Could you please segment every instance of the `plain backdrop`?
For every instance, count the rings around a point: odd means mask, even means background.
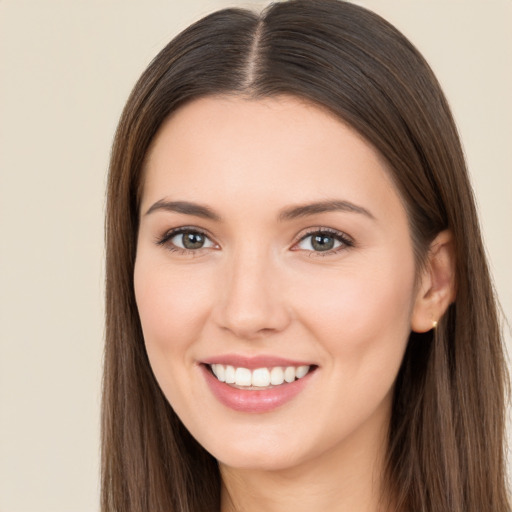
[[[213,0],[0,0],[0,512],[73,512],[98,511],[100,389],[103,334],[103,217],[105,180],[111,142],[120,112],[133,84],[150,60],[177,32],[206,13],[228,5],[261,7],[266,3]],[[483,229],[497,289],[505,312],[512,312],[512,0],[365,0],[357,2],[377,11],[403,31],[425,55],[437,73],[452,106],[462,136],[477,197]]]

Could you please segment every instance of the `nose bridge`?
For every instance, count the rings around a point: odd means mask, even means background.
[[[272,332],[283,330],[289,320],[282,287],[280,281],[278,270],[270,250],[260,247],[255,247],[254,241],[236,249],[226,263],[225,272],[222,281],[222,299],[218,306],[220,310],[218,318],[221,326],[235,333],[238,337],[251,338]]]

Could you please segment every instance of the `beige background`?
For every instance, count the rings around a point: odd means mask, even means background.
[[[102,222],[105,178],[110,144],[119,114],[135,80],[158,50],[180,29],[215,8],[249,3],[219,0],[60,0],[0,0],[0,391],[0,512],[77,512],[98,510],[99,418],[102,342],[103,250]],[[357,2],[376,10],[398,26],[421,49],[438,74],[451,103],[461,131],[477,195],[485,236],[498,291],[505,311],[512,312],[512,92],[512,0],[369,0]]]

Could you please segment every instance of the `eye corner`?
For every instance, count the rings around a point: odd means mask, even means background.
[[[155,242],[156,245],[163,247],[169,251],[185,255],[191,255],[195,256],[200,254],[203,250],[219,250],[220,246],[209,233],[202,229],[194,226],[183,226],[166,230],[162,235],[156,237]],[[194,247],[194,240],[189,240],[192,246],[186,247],[187,243],[185,241],[185,235],[202,239],[197,242],[197,246]],[[172,240],[180,236],[182,236],[181,242]]]
[[[300,234],[290,249],[293,251],[303,251],[310,257],[324,256],[333,255],[353,247],[355,244],[353,239],[345,233],[336,229],[318,226],[311,228]],[[324,243],[328,245],[321,247],[317,247],[315,251],[315,243],[311,241],[309,243],[310,247],[301,247],[301,244],[306,243],[307,239],[315,236],[319,239],[315,242],[322,244]],[[328,239],[332,239],[332,244],[326,241]]]

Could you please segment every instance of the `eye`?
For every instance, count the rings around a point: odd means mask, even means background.
[[[179,229],[172,230],[164,235],[161,239],[157,241],[158,245],[163,245],[168,246],[170,250],[181,251],[185,252],[192,251],[197,251],[201,249],[216,247],[216,244],[204,233],[195,229],[189,228],[181,228]]]
[[[177,247],[189,250],[193,250],[198,249],[205,247],[210,247],[214,245],[203,233],[191,231],[187,231],[178,234],[174,236],[170,239],[170,242]]]
[[[296,249],[317,252],[323,252],[327,253],[331,252],[335,252],[340,248],[353,246],[353,242],[343,233],[333,230],[320,229],[309,233],[296,244]]]

